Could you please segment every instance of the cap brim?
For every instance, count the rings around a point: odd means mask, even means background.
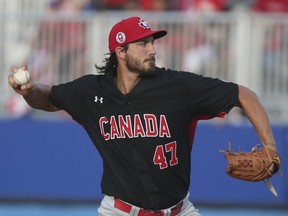
[[[154,31],[154,33],[152,34],[154,38],[154,39],[158,39],[166,35],[167,33],[167,31],[163,30],[159,30],[161,31]]]

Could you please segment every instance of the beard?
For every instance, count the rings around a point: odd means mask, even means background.
[[[127,55],[126,60],[126,65],[129,70],[134,73],[137,73],[141,78],[150,77],[154,75],[155,74],[156,66],[155,61],[156,63],[155,56],[154,56],[150,58],[143,61],[145,62],[141,62],[141,61],[136,59],[130,55]],[[145,66],[144,63],[145,63],[148,62],[148,66]]]

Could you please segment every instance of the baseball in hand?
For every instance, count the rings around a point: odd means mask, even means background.
[[[30,80],[30,73],[26,70],[24,70],[20,68],[16,73],[14,73],[13,77],[15,81],[18,85],[22,85],[27,84]]]

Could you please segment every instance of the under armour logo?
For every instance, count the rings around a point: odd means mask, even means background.
[[[103,103],[103,97],[101,97],[95,96],[95,98],[94,102],[99,103],[97,102],[102,103]]]

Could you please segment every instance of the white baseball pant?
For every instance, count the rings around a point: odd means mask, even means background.
[[[160,216],[201,216],[197,209],[194,206],[189,200],[189,192],[186,197],[178,204],[167,209],[164,209],[160,211],[156,211],[159,213],[148,213],[150,212],[144,210],[139,207],[120,201],[123,205],[124,204],[127,208],[120,210],[121,208],[120,209],[115,207],[117,203],[115,198],[114,197],[105,195],[98,210],[99,215],[102,216],[142,216],[147,215],[147,216],[151,215]],[[175,207],[179,206],[180,203],[181,205],[181,209],[175,215],[175,210],[174,212]]]

